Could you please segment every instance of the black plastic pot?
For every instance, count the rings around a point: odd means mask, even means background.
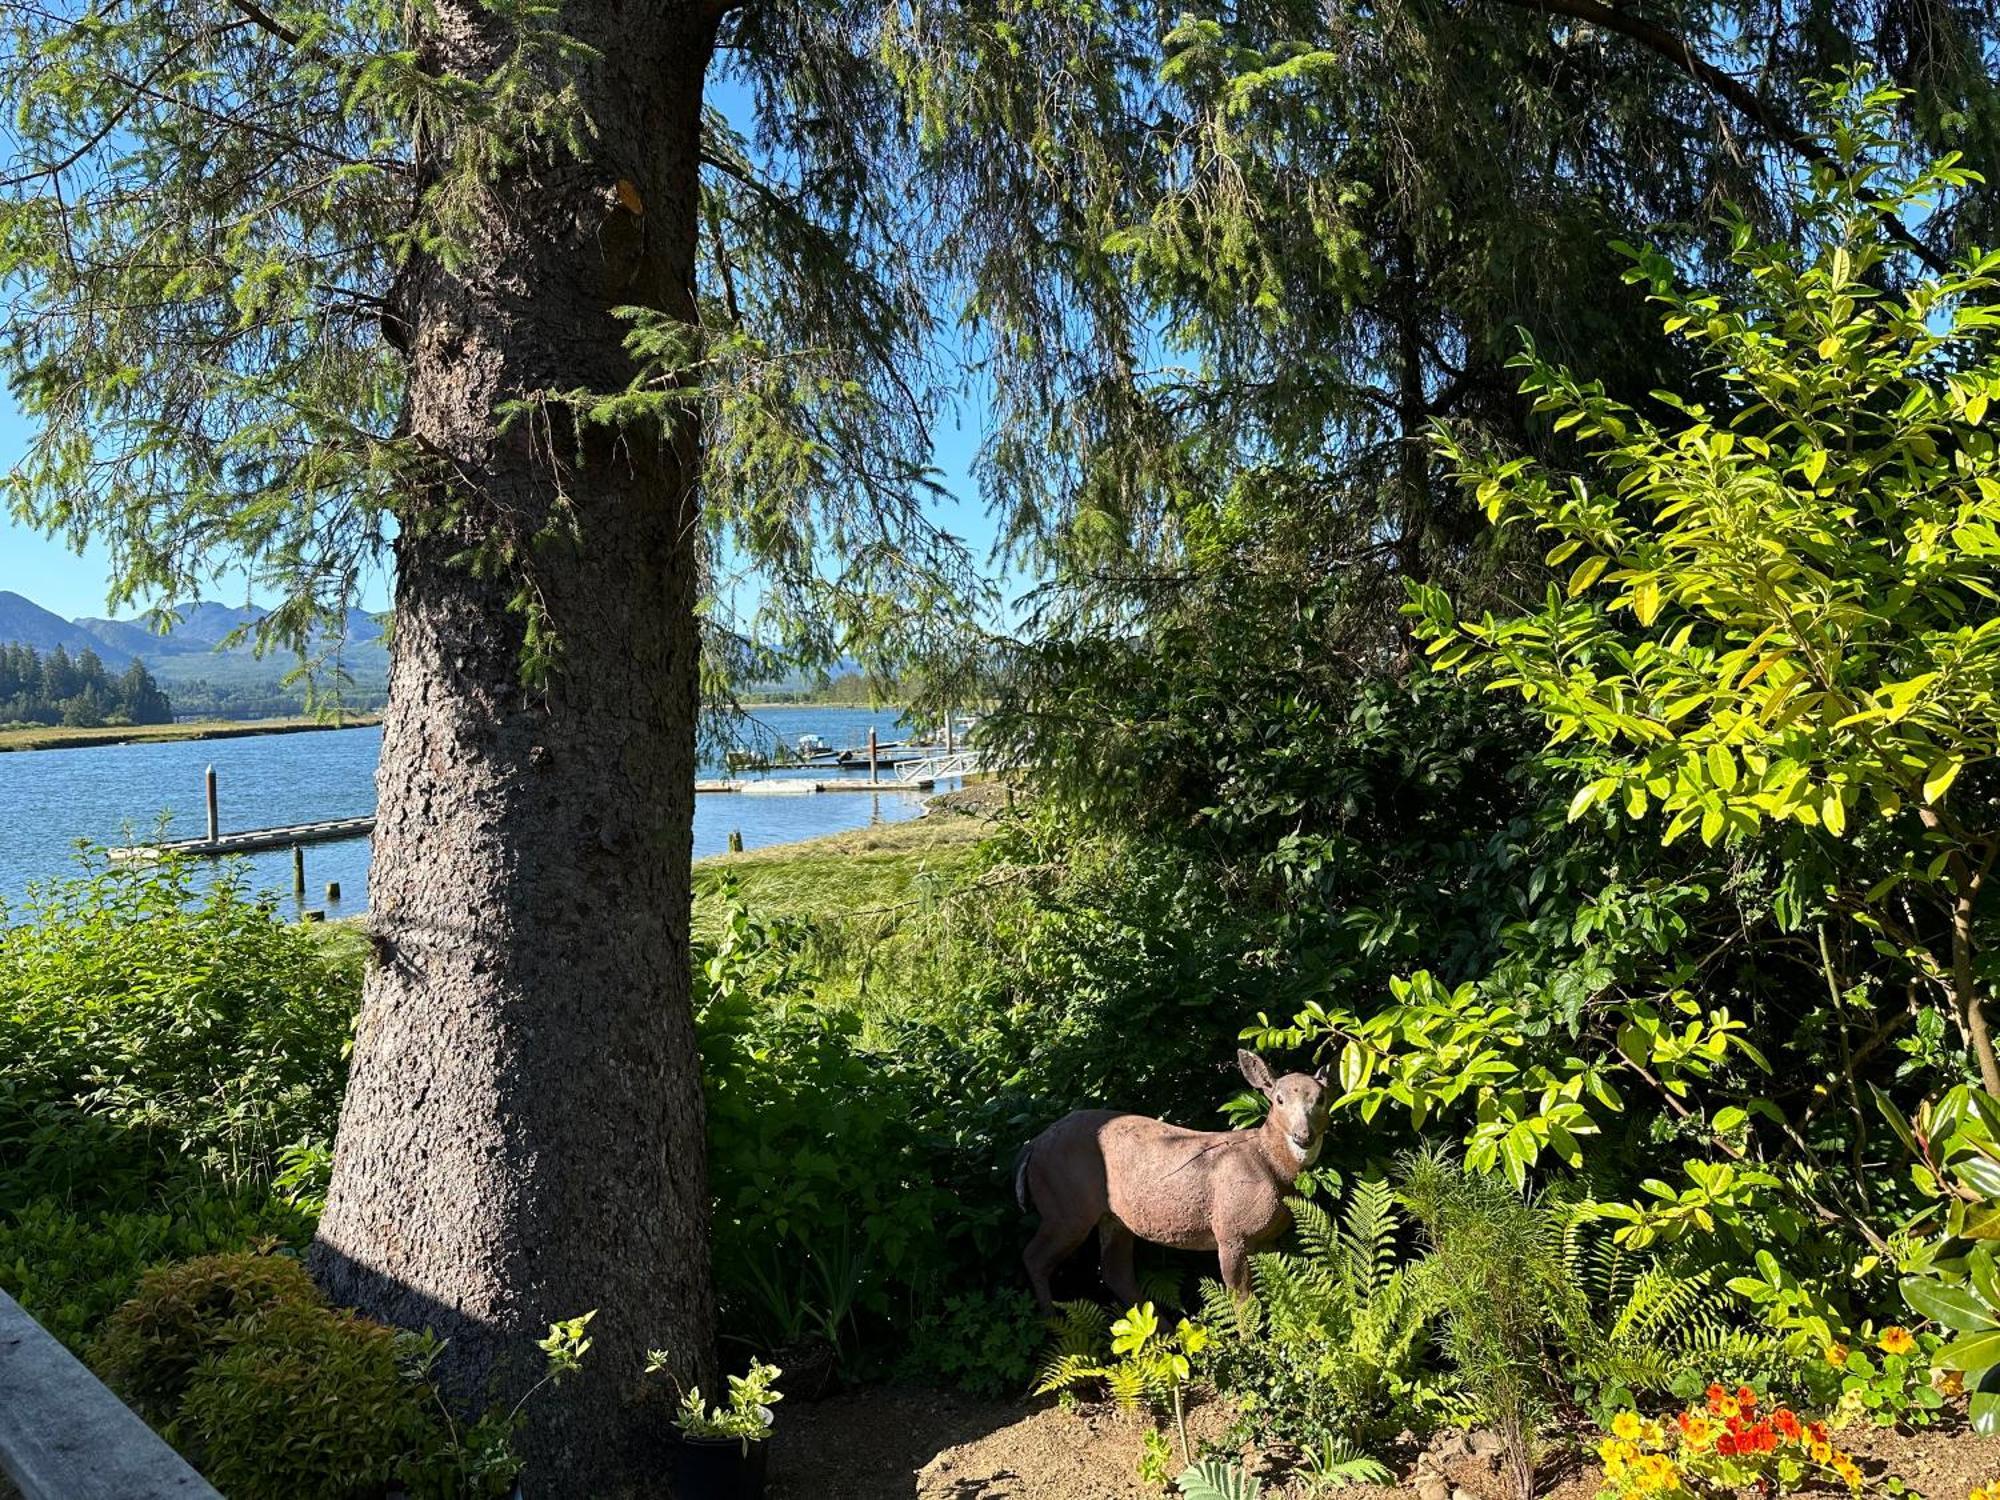
[[[674,1500],[763,1500],[766,1488],[768,1444],[759,1440],[746,1444],[738,1438],[701,1438],[675,1434],[670,1450],[670,1470]]]

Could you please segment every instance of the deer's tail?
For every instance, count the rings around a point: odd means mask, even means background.
[[[1017,1202],[1022,1211],[1027,1211],[1029,1207],[1027,1184],[1027,1172],[1034,1142],[1030,1141],[1022,1146],[1017,1154],[1014,1172],[1014,1185]]]

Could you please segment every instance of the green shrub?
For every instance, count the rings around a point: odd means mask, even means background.
[[[1550,1374],[1565,1331],[1588,1324],[1588,1306],[1565,1266],[1549,1215],[1514,1190],[1505,1179],[1468,1170],[1447,1154],[1411,1153],[1403,1160],[1401,1200],[1423,1229],[1430,1251],[1426,1264],[1444,1313],[1444,1347],[1463,1395],[1470,1400],[1480,1420],[1499,1435],[1507,1481],[1520,1500],[1534,1496],[1541,1428],[1553,1409],[1555,1391]]]
[[[0,1214],[0,1288],[16,1299],[40,1323],[75,1352],[84,1354],[111,1312],[134,1295],[143,1272],[156,1265],[260,1245],[301,1245],[311,1236],[313,1218],[288,1202],[267,1195],[187,1194],[162,1207],[140,1211],[79,1211],[61,1200],[37,1199],[10,1217]]]
[[[136,1295],[108,1318],[93,1350],[93,1364],[108,1385],[156,1426],[172,1420],[198,1368],[213,1355],[279,1311],[324,1309],[323,1297],[299,1260],[287,1256],[237,1253],[203,1257],[149,1271],[141,1278]]]
[[[220,1348],[195,1369],[168,1432],[217,1488],[235,1500],[292,1500],[302,1495],[339,1496],[378,1492],[409,1458],[449,1442],[422,1389],[407,1379],[400,1363],[398,1335],[385,1325],[287,1296],[230,1332]]]
[[[1026,1289],[976,1288],[945,1297],[940,1305],[916,1318],[909,1331],[909,1347],[902,1366],[906,1374],[920,1379],[942,1381],[980,1397],[1016,1398],[1027,1389],[1036,1369],[1037,1351],[1047,1336],[1047,1326]]]
[[[0,1215],[39,1197],[64,1197],[80,1208],[137,1208],[170,1185],[259,1186],[271,1180],[279,1151],[297,1141],[330,1138],[345,1082],[344,1050],[360,995],[361,961],[351,953],[337,957],[310,932],[251,899],[241,869],[204,881],[188,862],[125,866],[86,854],[79,876],[37,887],[20,911],[0,911]]]
[[[1289,1205],[1299,1230],[1297,1251],[1266,1251],[1251,1259],[1256,1297],[1241,1304],[1217,1281],[1203,1282],[1204,1316],[1219,1331],[1204,1367],[1211,1379],[1237,1396],[1245,1430],[1262,1438],[1279,1437],[1306,1447],[1326,1440],[1377,1442],[1405,1427],[1424,1426],[1426,1393],[1419,1385],[1419,1367],[1442,1297],[1437,1281],[1423,1264],[1410,1262],[1401,1243],[1403,1225],[1387,1180],[1375,1178],[1355,1182],[1338,1217],[1319,1202],[1294,1198]]]

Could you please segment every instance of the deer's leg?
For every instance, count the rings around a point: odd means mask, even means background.
[[[1138,1306],[1139,1290],[1133,1268],[1135,1235],[1116,1218],[1107,1214],[1099,1223],[1101,1275],[1104,1283],[1114,1294],[1123,1308]]]
[[[1252,1294],[1248,1244],[1244,1239],[1217,1235],[1217,1245],[1222,1280],[1239,1304]]]
[[[1077,1248],[1089,1234],[1091,1225],[1087,1222],[1079,1226],[1045,1217],[1023,1253],[1023,1260],[1038,1307],[1045,1314],[1052,1310],[1053,1303],[1050,1281],[1052,1271]]]

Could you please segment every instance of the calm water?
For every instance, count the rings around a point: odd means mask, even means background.
[[[231,739],[0,754],[0,903],[15,904],[31,882],[67,871],[76,839],[112,844],[148,840],[163,817],[168,838],[199,837],[204,832],[203,771],[211,763],[217,770],[221,826],[225,831],[371,814],[375,805],[374,777],[381,743],[380,727]],[[695,798],[694,857],[723,852],[732,829],[752,848],[915,817],[924,799],[916,794],[886,789],[879,794],[703,795]],[[757,710],[749,732],[794,743],[801,734],[815,733],[836,747],[864,744],[871,723],[884,741],[905,738],[894,709],[774,708]],[[366,909],[367,840],[306,847],[307,903],[338,917]],[[291,854],[282,850],[248,857],[254,885],[291,897]],[[336,904],[323,899],[327,882],[339,882],[343,898]],[[705,764],[703,774],[722,775],[719,765]]]

